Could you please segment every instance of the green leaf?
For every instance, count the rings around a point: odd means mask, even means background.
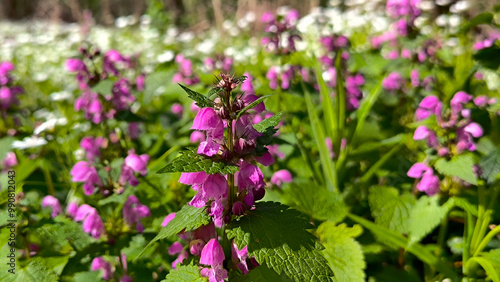
[[[112,93],[112,89],[114,85],[114,82],[106,79],[99,82],[94,86],[90,89],[94,92],[104,95],[111,95]]]
[[[318,83],[319,87],[319,91],[322,99],[321,103],[323,112],[325,119],[326,135],[331,138],[332,141],[334,141],[334,133],[337,134],[338,120],[337,114],[334,109],[334,103],[331,98],[331,91],[329,91],[327,86],[323,78],[322,73],[321,63],[317,60],[315,65],[315,69],[316,79]]]
[[[233,174],[238,171],[238,166],[224,163],[222,160],[217,160],[217,162],[215,158],[210,158],[197,154],[196,148],[189,148],[184,151],[180,152],[180,156],[175,159],[157,172],[157,174],[176,172],[198,172],[203,171],[209,174],[221,173],[222,174]]]
[[[200,271],[197,266],[193,265],[177,265],[176,269],[172,269],[166,277],[166,279],[161,281],[170,282],[187,282],[191,281],[196,282],[207,281],[207,278],[201,276]]]
[[[493,22],[494,16],[492,13],[484,12],[471,19],[463,24],[459,31],[459,33],[464,33],[468,31],[472,28],[478,25],[483,24],[490,24]]]
[[[399,195],[399,191],[395,188],[378,186],[371,188],[368,197],[370,207],[372,215],[376,223],[387,228],[394,230],[400,233],[407,234],[410,229],[409,224],[411,211],[416,202],[416,200],[413,195],[409,194]]]
[[[481,158],[479,164],[482,170],[482,176],[486,179],[488,184],[492,184],[499,176],[500,172],[500,151],[497,149]]]
[[[4,160],[8,152],[10,152],[12,147],[12,144],[15,139],[16,138],[10,137],[5,137],[1,139],[0,140],[0,160]]]
[[[182,231],[189,231],[194,230],[204,225],[206,225],[210,222],[210,218],[207,214],[204,208],[196,208],[185,204],[179,212],[177,212],[175,217],[171,220],[167,226],[163,228],[157,236],[152,240],[149,243],[142,251],[134,260],[134,262],[143,255],[145,251],[155,242],[161,239],[168,238],[174,236]]]
[[[376,224],[361,217],[352,214],[348,214],[348,217],[354,221],[360,224],[364,227],[369,230],[379,238],[384,238],[383,242],[388,245],[395,247],[402,248],[406,248],[408,240],[402,235],[395,231]],[[427,264],[434,267],[442,273],[453,280],[458,280],[458,276],[454,269],[448,265],[444,263],[423,246],[418,243],[408,246],[407,251],[413,254],[417,257],[422,261]]]
[[[75,282],[82,282],[97,281],[101,281],[102,277],[102,275],[101,271],[88,271],[86,272],[80,272],[76,273],[72,280]]]
[[[269,268],[265,265],[261,265],[256,268],[252,270],[247,274],[242,276],[230,277],[229,281],[242,282],[266,282],[270,281],[277,282],[281,281],[284,282],[290,282],[294,280],[288,278],[283,272],[280,276],[273,270]]]
[[[236,117],[237,120],[241,115],[245,114],[248,110],[250,110],[255,107],[269,97],[275,94],[276,93],[274,93],[263,96],[259,97],[259,98],[248,105],[239,111]]]
[[[254,256],[259,264],[265,265],[280,274],[284,273],[296,281],[329,281],[333,274],[326,261],[319,251],[321,247],[314,236],[306,230],[312,228],[308,220],[299,212],[279,203],[273,202],[258,202],[254,210],[248,212],[246,216],[240,218],[230,223],[226,228],[228,239],[233,239],[240,249],[247,245],[250,256]]]
[[[210,107],[212,107],[214,103],[212,100],[211,100],[206,96],[193,90],[192,90],[185,86],[181,84],[178,85],[183,88],[183,89],[188,95],[188,97],[195,101],[197,106],[201,108]]]
[[[305,95],[306,103],[312,129],[314,138],[320,154],[320,159],[322,170],[327,183],[327,187],[333,191],[338,191],[337,176],[335,168],[335,163],[330,156],[330,153],[326,145],[325,140],[326,137],[324,131],[323,126],[317,114],[315,113],[314,104],[309,93],[306,90]]]
[[[59,281],[58,276],[54,274],[52,270],[47,265],[44,258],[40,257],[35,257],[29,260],[28,264],[21,268],[19,260],[16,263],[15,274],[8,272],[9,266],[4,262],[2,265],[0,275],[0,281],[4,281],[6,282],[11,281],[34,282],[46,282]],[[5,258],[3,249],[9,246],[5,245],[0,253],[2,253],[2,258]]]
[[[449,199],[446,203],[441,206],[439,204],[439,197],[435,196],[434,197],[422,196],[416,203],[411,212],[411,218],[409,226],[410,228],[409,241],[409,245],[418,242],[435,229],[445,217],[449,211],[454,205],[454,198]]]
[[[464,154],[454,157],[449,161],[443,158],[437,160],[434,166],[438,172],[444,175],[450,176],[457,177],[473,185],[477,185],[477,179],[473,171],[474,160],[472,154]]]
[[[312,183],[305,183],[301,185],[295,183],[291,183],[290,190],[284,195],[289,199],[289,203],[293,203],[293,207],[302,212],[309,215],[315,219],[324,221],[339,222],[343,220],[348,211],[348,207],[344,204],[342,196],[338,193],[327,190],[323,187],[317,187]]]
[[[498,46],[494,45],[493,46],[479,50],[478,52],[473,55],[473,58],[479,62],[482,65],[487,68],[488,68],[492,69],[496,71],[500,66],[500,49]]]
[[[237,84],[239,84],[243,82],[247,79],[247,76],[239,76],[241,77],[234,78],[233,81]]]
[[[263,120],[260,122],[254,125],[253,124],[254,129],[258,131],[259,133],[263,133],[267,131],[269,128],[273,128],[277,126],[280,122],[284,113],[285,112],[280,112],[280,113],[273,115],[273,116]]]
[[[361,246],[354,238],[358,236],[363,232],[361,226],[357,225],[351,228],[344,224],[336,226],[334,223],[328,222],[323,222],[318,228],[317,232],[321,241],[325,247],[323,254],[328,262],[334,273],[334,281],[364,281],[366,264]]]

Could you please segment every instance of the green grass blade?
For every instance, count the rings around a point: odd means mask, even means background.
[[[335,151],[339,157],[341,153],[340,150],[341,146],[341,142],[344,136],[344,132],[346,120],[346,96],[344,84],[344,79],[342,73],[342,49],[339,49],[336,55],[336,59],[335,66],[337,78],[336,89],[336,104],[335,102],[338,118],[338,124],[336,136],[336,140],[334,144]],[[332,138],[332,142],[334,141]]]
[[[330,157],[330,152],[329,152],[325,142],[325,134],[319,119],[315,112],[314,106],[310,94],[305,90],[305,98],[308,112],[314,137],[318,147],[320,155],[320,159],[322,167],[326,181],[327,187],[331,190],[338,192],[338,188],[337,177],[335,169],[335,165],[334,161]]]
[[[378,225],[370,221],[352,214],[348,214],[348,217],[355,222],[361,225],[375,234],[380,237],[385,239],[393,245],[399,248],[406,248],[408,239],[402,235],[397,232],[387,228]],[[425,248],[425,247],[418,243],[415,243],[406,250],[411,253],[427,264],[434,267],[449,278],[450,278],[454,281],[459,281],[458,275],[451,267],[444,263]]]
[[[326,135],[331,138],[332,142],[334,142],[334,135],[337,131],[338,125],[338,121],[337,116],[334,110],[334,102],[331,97],[327,86],[322,76],[322,71],[321,66],[319,61],[316,61],[315,68],[316,77],[319,87],[320,94],[322,98],[322,107],[325,118]]]

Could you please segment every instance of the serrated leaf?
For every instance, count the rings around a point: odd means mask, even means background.
[[[9,273],[8,270],[10,269],[8,265],[4,266],[3,265],[7,263],[2,263],[2,265],[0,276],[0,281],[6,281],[4,282],[12,281],[35,282],[46,282],[59,281],[58,276],[54,274],[52,270],[48,267],[43,257],[35,257],[29,260],[28,264],[23,267],[19,266],[20,261],[16,262],[15,274]],[[9,246],[5,245],[2,249]]]
[[[285,112],[280,112],[280,113],[273,115],[273,116],[263,120],[260,122],[254,125],[253,124],[254,129],[258,131],[260,133],[264,133],[269,128],[273,128],[277,126],[281,120],[284,113]]]
[[[58,246],[62,247],[67,242],[77,251],[81,251],[91,244],[96,242],[97,240],[92,237],[88,234],[84,232],[80,224],[63,217],[57,217],[54,219],[56,222],[56,224],[46,224],[40,227],[32,229],[32,233],[40,238],[42,242],[46,244],[51,247]]]
[[[201,276],[200,271],[197,266],[191,265],[177,265],[176,269],[172,269],[166,277],[166,279],[161,281],[170,282],[187,282],[191,281],[196,282],[207,281],[207,278]]]
[[[206,96],[200,93],[190,89],[187,87],[181,84],[178,85],[183,88],[183,89],[188,95],[188,97],[195,101],[197,106],[201,108],[210,107],[212,107],[214,103],[212,100],[211,100]]]
[[[274,93],[263,96],[259,97],[259,98],[248,105],[239,111],[236,117],[237,120],[241,115],[242,115],[246,113],[248,111],[255,107],[259,104],[263,102],[264,100],[273,95],[274,95]]]
[[[227,164],[221,161],[215,161],[214,159],[198,155],[195,148],[189,148],[184,151],[180,152],[180,156],[175,159],[157,172],[157,174],[176,172],[198,172],[203,171],[209,174],[221,173],[222,174],[233,174],[238,171],[238,166]]]
[[[409,226],[410,229],[408,246],[418,242],[433,231],[441,222],[454,205],[454,198],[449,199],[446,203],[441,206],[439,204],[439,197],[422,196],[416,203],[411,212],[411,218]]]
[[[254,256],[259,264],[263,264],[280,274],[284,273],[296,281],[329,281],[333,274],[326,261],[320,253],[321,246],[317,243],[316,238],[306,230],[312,228],[311,224],[307,221],[301,213],[277,202],[258,202],[254,210],[248,212],[246,216],[232,222],[225,228],[229,239],[233,239],[240,249],[247,245],[250,256]]]
[[[103,80],[99,82],[96,85],[91,88],[92,91],[103,95],[110,95],[112,94],[112,90],[114,83],[113,81],[109,80]]]
[[[494,182],[499,176],[500,172],[500,153],[497,149],[481,158],[479,164],[482,170],[482,176],[486,179],[488,184],[490,184]]]
[[[230,277],[230,281],[239,282],[266,282],[270,281],[277,282],[290,282],[294,280],[288,278],[283,272],[280,276],[273,270],[269,268],[265,265],[261,265],[256,268],[252,270],[247,274],[242,276]]]
[[[411,211],[417,200],[410,194],[399,195],[399,191],[395,188],[378,186],[379,187],[371,187],[368,198],[371,211],[376,223],[380,225],[396,231],[400,233],[406,234],[410,231],[409,222]]]
[[[156,237],[148,243],[148,244],[134,260],[134,262],[143,255],[145,251],[155,242],[161,239],[168,238],[174,236],[182,231],[189,231],[194,230],[204,225],[206,225],[210,222],[210,218],[207,214],[204,208],[198,208],[187,205],[184,205],[180,211],[176,213],[176,215],[169,223],[166,227],[164,227]]]
[[[239,76],[241,77],[234,78],[233,81],[238,84],[242,83],[243,82],[247,79],[247,76]]]
[[[351,228],[344,224],[336,226],[334,223],[328,222],[323,222],[318,228],[317,232],[321,241],[325,248],[322,252],[328,262],[334,273],[334,281],[364,281],[366,264],[361,246],[354,238],[358,236],[363,232],[361,226],[356,225]]]
[[[474,160],[472,154],[464,154],[454,157],[449,161],[443,158],[437,160],[434,166],[438,172],[444,175],[450,176],[457,177],[473,185],[477,185],[477,179],[473,171]]]
[[[316,187],[311,183],[300,185],[293,183],[292,184],[289,191],[285,194],[291,204],[293,202],[293,207],[302,212],[309,215],[315,219],[324,221],[341,222],[348,212],[348,207],[344,204],[342,196],[338,193],[327,190],[321,187]]]

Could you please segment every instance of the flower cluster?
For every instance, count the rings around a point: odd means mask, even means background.
[[[23,93],[24,91],[22,87],[13,85],[14,80],[11,74],[15,67],[12,63],[8,62],[1,62],[0,65],[0,111],[2,115],[2,119],[6,117],[6,111],[13,105],[17,105],[19,102],[17,98],[18,95]]]
[[[278,14],[276,15],[271,12],[266,12],[262,15],[261,20],[265,25],[266,23],[265,31],[267,35],[261,39],[261,43],[270,51],[273,51],[278,54],[288,54],[296,51],[295,41],[302,39],[298,34],[296,29],[296,25],[299,18],[298,10],[289,10],[284,12],[284,14]]]
[[[322,75],[326,83],[330,87],[335,87],[337,83],[337,71],[335,67],[335,60],[337,55],[337,51],[341,50],[349,45],[349,39],[342,35],[333,35],[329,36],[324,36],[319,39],[326,52],[319,60],[327,70]],[[359,73],[350,73],[346,71],[344,75],[345,79],[346,98],[346,108],[349,110],[354,110],[358,108],[363,95],[361,88],[365,82],[363,75]],[[349,54],[345,51],[341,53],[342,66],[344,66],[346,62],[349,58]]]
[[[443,103],[435,96],[426,96],[420,103],[415,115],[416,121],[422,121],[434,115],[436,122],[434,126],[426,125],[421,125],[416,128],[413,138],[415,140],[425,140],[427,146],[440,157],[450,157],[470,151],[476,151],[476,146],[475,139],[483,136],[483,127],[471,119],[471,107],[473,103],[478,107],[485,107],[490,104],[494,104],[495,100],[483,95],[475,98],[467,93],[461,91],[456,93],[450,102],[450,109],[446,110],[443,109]],[[420,179],[416,187],[419,191],[423,191],[429,195],[433,195],[439,192],[439,178],[434,174],[433,170],[429,165],[422,163],[416,163],[410,169],[407,174],[412,178]]]
[[[144,74],[138,75],[134,84],[124,76],[125,71],[134,69],[133,59],[129,57],[124,56],[115,50],[110,50],[103,57],[98,49],[79,48],[83,59],[71,58],[66,61],[66,68],[69,72],[76,73],[76,78],[82,91],[81,96],[75,100],[75,110],[84,112],[85,118],[97,124],[109,119],[113,119],[119,111],[129,110],[131,105],[137,100],[133,94],[134,89],[140,90],[144,90]],[[92,88],[100,82],[111,77],[117,77],[116,82],[115,80],[108,94],[106,90]],[[102,70],[97,69],[97,63],[102,60]]]
[[[267,147],[268,143],[262,143],[260,137],[270,132],[261,133],[252,126],[270,114],[266,114],[264,103],[251,104],[259,98],[255,94],[250,79],[242,83],[246,77],[237,78],[226,74],[221,74],[220,79],[216,84],[214,90],[218,97],[213,100],[210,106],[199,109],[191,127],[202,134],[201,141],[198,146],[197,153],[213,160],[240,167],[236,173],[225,175],[221,173],[209,174],[203,171],[182,173],[179,182],[189,185],[197,192],[188,205],[198,208],[206,208],[208,215],[212,218],[212,222],[193,231],[179,233],[180,241],[171,245],[168,251],[170,255],[177,255],[173,267],[187,258],[190,254],[199,258],[199,264],[202,265],[201,274],[211,281],[223,281],[228,275],[228,268],[239,269],[244,275],[259,264],[254,259],[250,257],[246,247],[239,249],[233,242],[231,248],[231,258],[227,258],[219,242],[216,228],[221,228],[230,222],[233,217],[245,215],[247,211],[253,208],[255,201],[263,198],[266,185],[263,174],[257,163],[267,166],[274,163],[274,158]],[[286,169],[275,173],[271,182],[279,186],[283,183],[292,181],[292,175]],[[166,226],[175,218],[176,214],[169,214],[161,225]],[[232,94],[240,83],[243,93]],[[275,130],[271,130],[271,134],[275,134]],[[223,261],[229,259],[229,264]]]
[[[172,81],[175,83],[182,83],[186,85],[193,85],[199,82],[200,81],[198,77],[193,73],[193,69],[191,60],[188,59],[183,56],[184,55],[178,54],[175,59],[175,61],[178,65],[178,72],[174,74]]]

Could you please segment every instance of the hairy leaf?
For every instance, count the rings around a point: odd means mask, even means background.
[[[193,265],[177,265],[176,269],[172,269],[166,277],[167,278],[161,281],[164,282],[191,282],[189,281],[198,282],[205,281],[209,280],[205,277],[201,277],[200,271],[197,266]]]
[[[188,148],[187,150],[180,152],[180,156],[175,159],[157,172],[157,174],[176,172],[198,172],[203,171],[209,174],[221,173],[222,174],[233,174],[238,170],[238,166],[227,164],[221,161],[217,161],[212,158],[210,158],[200,155],[198,155],[195,148]]]
[[[280,276],[273,270],[269,268],[265,265],[261,265],[256,268],[252,270],[247,274],[242,276],[237,276],[233,278],[230,277],[229,281],[242,282],[265,282],[269,281],[278,282],[280,281],[285,282],[289,282],[294,281],[290,278],[288,278],[283,272]]]
[[[413,208],[411,212],[411,218],[409,226],[410,228],[409,240],[408,245],[418,242],[431,232],[438,226],[449,211],[454,205],[454,201],[453,198],[447,201],[444,205],[440,206],[439,203],[439,197],[422,196],[418,201]]]
[[[112,89],[114,85],[114,82],[106,79],[99,82],[94,86],[90,89],[94,92],[104,95],[111,95],[112,93]]]
[[[358,236],[363,232],[361,226],[357,225],[351,228],[344,224],[336,226],[333,222],[323,222],[318,228],[317,232],[321,241],[325,247],[323,253],[334,273],[334,281],[365,281],[365,276],[364,269],[366,268],[366,264],[361,246],[354,238]]]
[[[490,184],[494,182],[499,176],[500,172],[500,152],[496,149],[483,157],[480,161],[479,164],[482,170],[482,176],[486,179],[488,184]]]
[[[397,188],[377,186],[379,187],[372,187],[370,191],[368,199],[372,215],[374,218],[376,223],[383,226],[404,234],[409,233],[409,222],[411,211],[416,202],[414,195],[406,194],[400,196]]]
[[[171,220],[167,226],[163,228],[157,236],[152,240],[149,243],[142,251],[134,260],[135,261],[142,256],[143,253],[155,242],[161,239],[168,238],[174,236],[182,231],[189,231],[194,230],[204,225],[206,225],[210,222],[210,218],[207,214],[204,208],[196,208],[185,204],[179,212],[177,212],[175,217]]]
[[[310,223],[305,219],[301,213],[277,202],[261,202],[256,204],[256,208],[250,211],[244,216],[228,225],[226,231],[229,239],[233,239],[240,249],[248,245],[249,256],[254,256],[259,264],[265,265],[280,274],[284,273],[296,281],[329,281],[333,274],[326,261],[320,252],[321,247],[314,236],[306,230],[312,228]]]
[[[342,197],[339,193],[327,190],[321,187],[317,187],[311,183],[299,185],[293,182],[289,191],[285,194],[291,204],[293,202],[293,207],[317,220],[327,220],[333,222],[341,222],[348,212],[348,208],[344,203]]]
[[[273,115],[273,116],[263,120],[260,122],[252,126],[260,133],[263,133],[267,131],[269,127],[270,128],[273,128],[277,126],[281,120],[284,113],[285,112],[280,112],[280,113]]]
[[[457,177],[465,181],[474,185],[477,185],[477,179],[473,171],[474,160],[472,154],[462,154],[454,157],[449,161],[444,158],[441,158],[437,160],[434,166],[438,172],[444,175]]]
[[[185,86],[181,84],[178,85],[183,88],[183,89],[188,95],[188,97],[195,101],[197,106],[201,108],[210,107],[212,107],[214,103],[206,96],[193,90],[192,90]]]

